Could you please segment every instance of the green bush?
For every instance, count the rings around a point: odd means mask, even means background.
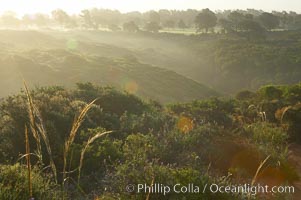
[[[247,130],[250,131],[251,137],[257,144],[261,145],[270,146],[274,148],[276,150],[281,149],[286,143],[288,138],[288,134],[281,128],[274,125],[272,125],[268,123],[263,122],[261,123],[255,123],[247,127]]]
[[[7,165],[0,165],[0,199],[11,200],[25,200],[30,198],[29,190],[28,177],[27,169],[25,166],[18,164],[9,166]],[[45,174],[41,174],[41,170],[37,168],[33,168],[32,173],[32,188],[33,196],[36,200],[43,199],[43,200],[58,199],[62,197],[61,193],[53,182],[51,182],[50,177],[45,176]]]

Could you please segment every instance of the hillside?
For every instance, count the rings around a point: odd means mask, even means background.
[[[95,56],[105,58],[114,61],[118,60],[122,62],[135,61],[134,66],[142,65],[145,66],[155,66],[157,70],[162,69],[168,69],[163,73],[174,73],[172,75],[184,80],[186,76],[193,87],[181,87],[186,91],[196,88],[205,88],[201,85],[197,86],[199,83],[207,86],[225,95],[234,94],[242,89],[256,90],[262,86],[268,84],[292,84],[300,82],[301,73],[300,66],[300,51],[300,35],[298,31],[266,32],[264,38],[259,38],[255,40],[248,39],[248,35],[243,33],[223,34],[207,34],[191,35],[164,33],[157,34],[144,32],[133,33],[121,32],[91,31],[76,30],[64,31],[20,31],[4,30],[0,32],[0,45],[5,55],[8,51],[21,56],[24,52],[36,49],[36,51],[49,51],[53,52],[60,49],[71,51],[74,53],[89,57]],[[208,92],[200,90],[199,95],[191,95],[191,91],[182,95],[188,95],[186,100],[202,97],[207,96]],[[169,98],[161,97],[158,100],[168,101]],[[159,98],[156,96],[150,95],[150,97]],[[173,100],[185,100],[182,98]],[[152,77],[155,83],[156,78]],[[140,79],[146,80],[142,76]],[[149,88],[153,88],[150,84]],[[144,91],[140,94],[144,95]]]
[[[143,32],[134,34],[128,33],[120,33],[84,31],[78,32],[71,31],[62,33],[56,36],[61,39],[66,38],[73,38],[77,41],[84,41],[111,45],[115,50],[110,52],[106,51],[106,55],[115,56],[120,55],[120,49],[125,49],[124,54],[133,56],[142,62],[158,66],[173,71],[190,78],[198,82],[209,86],[221,93],[228,94],[234,94],[242,89],[249,89],[254,91],[266,84],[292,84],[300,82],[301,73],[300,66],[300,55],[301,51],[300,44],[300,31],[267,32],[261,37],[253,39],[246,33],[216,34],[205,34],[191,35],[164,33],[156,34],[147,33]],[[103,54],[101,48],[94,48],[89,44],[88,52],[96,54]],[[77,48],[82,49],[81,44]],[[84,38],[90,38],[86,41]]]
[[[132,57],[115,58],[95,56],[89,56],[78,52],[61,49],[52,49],[50,50],[32,50],[28,51],[12,52],[6,55],[2,55],[0,61],[0,82],[1,88],[0,96],[4,96],[19,91],[22,86],[23,79],[32,85],[37,85],[41,86],[50,85],[62,85],[72,87],[78,82],[91,82],[103,85],[113,86],[145,98],[150,98],[162,102],[188,101],[218,95],[215,91],[194,81],[169,70],[163,69],[146,64],[141,63]]]
[[[32,89],[27,95],[31,98],[34,109],[32,114],[25,91],[5,98],[0,102],[0,185],[0,198],[5,200],[8,195],[24,200],[28,194],[26,166],[22,165],[25,152],[24,141],[25,124],[29,127],[34,120],[34,126],[28,130],[32,157],[32,174],[33,195],[42,199],[76,199],[94,199],[94,194],[103,199],[115,199],[116,195],[123,199],[145,200],[148,193],[138,192],[128,193],[124,189],[128,184],[151,183],[154,177],[164,185],[180,183],[184,185],[191,183],[201,187],[213,184],[223,185],[250,184],[256,175],[256,184],[283,187],[294,186],[298,190],[300,170],[298,163],[292,162],[292,158],[299,159],[299,154],[288,152],[290,142],[300,143],[301,85],[265,86],[255,93],[247,91],[240,92],[234,99],[215,98],[182,103],[176,103],[165,106],[154,102],[146,102],[136,96],[105,87],[81,83],[72,90],[55,86]],[[207,190],[203,193],[169,193],[168,198],[177,200],[184,199],[208,199],[243,200],[248,193],[213,193]],[[69,179],[65,182],[62,173],[64,167],[63,156],[64,145],[74,118],[84,108],[88,110],[77,132],[70,148],[67,166],[71,172],[65,176]],[[98,137],[88,146],[81,171],[77,171],[83,148],[92,137]],[[274,193],[275,199],[291,199],[292,192],[287,191],[283,193]],[[261,192],[257,199],[267,199],[271,193]],[[163,200],[167,197],[154,193],[151,198]],[[49,159],[53,159],[56,170],[48,168]],[[113,130],[110,134],[98,136],[106,130]],[[64,184],[68,185],[65,190],[65,196],[61,191]],[[99,98],[94,104],[88,105],[95,97]],[[264,160],[264,165],[258,174],[259,166],[263,165]],[[34,134],[39,134],[41,142]],[[19,190],[15,190],[15,185],[19,185]],[[257,193],[252,192],[253,199]]]

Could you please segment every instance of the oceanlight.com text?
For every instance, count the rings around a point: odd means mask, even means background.
[[[249,184],[235,185],[219,185],[214,183],[210,184],[206,184],[202,186],[199,186],[193,183],[185,185],[178,183],[174,185],[167,185],[156,183],[152,185],[144,184],[130,184],[126,186],[126,191],[132,193],[160,194],[165,195],[172,193],[181,194],[198,194],[210,192],[213,193],[241,194],[246,194],[254,196],[258,194],[264,194],[275,193],[273,194],[282,193],[294,193],[295,189],[294,186],[273,186],[257,184],[253,185]]]

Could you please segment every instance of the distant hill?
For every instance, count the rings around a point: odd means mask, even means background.
[[[262,38],[250,40],[243,33],[227,34],[212,34],[188,35],[165,33],[156,34],[143,32],[137,33],[74,30],[70,31],[53,31],[49,30],[39,31],[23,31],[1,30],[0,35],[0,55],[3,59],[7,54],[20,56],[30,60],[35,60],[39,66],[43,64],[52,70],[47,74],[63,70],[57,67],[63,65],[66,70],[77,74],[80,70],[82,74],[78,76],[79,80],[92,80],[100,83],[100,80],[84,75],[81,69],[73,70],[76,62],[79,68],[85,65],[104,65],[103,70],[108,67],[105,63],[121,69],[123,76],[139,81],[140,86],[139,95],[155,98],[165,101],[174,100],[183,100],[202,97],[211,96],[211,90],[202,85],[205,85],[224,95],[234,94],[242,89],[255,90],[266,84],[294,84],[301,81],[301,64],[300,31],[266,32],[266,38]],[[185,89],[187,97],[170,97],[169,90],[163,91],[164,95],[158,94],[156,87],[158,87],[157,79],[163,80],[166,87],[177,86],[171,90]],[[153,76],[147,75],[147,77],[140,71],[142,66],[148,69],[152,68]],[[101,82],[123,87],[118,83],[106,80],[108,77],[103,76]],[[74,55],[67,56],[69,60],[65,62],[65,52],[73,52]],[[73,75],[73,79],[68,82],[73,84],[77,76]],[[179,79],[177,84],[171,83],[170,80]],[[48,53],[37,56],[39,51]],[[33,54],[24,56],[25,52]],[[51,78],[42,76],[44,80]],[[147,93],[141,87],[148,89]],[[50,83],[57,83],[57,80],[53,81]],[[143,70],[146,75],[148,70]],[[69,64],[74,65],[72,69]],[[127,71],[125,67],[132,72]]]
[[[172,71],[141,63],[133,57],[114,58],[95,56],[90,56],[62,49],[53,49],[49,50],[33,50],[21,52],[12,52],[6,55],[2,55],[0,62],[0,94],[2,97],[15,92],[19,91],[22,86],[23,79],[32,85],[37,85],[41,86],[48,85],[62,85],[72,87],[78,82],[90,82],[105,85],[110,85],[137,95],[142,97],[154,99],[163,102],[189,101],[195,99],[200,99],[218,95],[215,91],[205,86]]]
[[[263,38],[261,37],[249,39],[247,34],[242,33],[224,34],[207,34],[191,35],[164,33],[157,34],[143,33],[106,32],[90,31],[74,31],[57,33],[52,35],[58,39],[65,39],[72,38],[79,42],[78,50],[95,54],[116,57],[123,55],[130,55],[135,57],[141,62],[146,63],[170,70],[174,71],[198,82],[209,86],[221,93],[226,94],[234,94],[243,89],[256,90],[262,86],[268,84],[293,84],[301,82],[301,50],[300,45],[301,35],[299,30],[294,31],[267,32]]]
[[[247,34],[242,33],[224,34],[207,34],[191,35],[164,33],[157,34],[143,33],[139,33],[133,34],[121,32],[109,33],[111,32],[81,31],[62,32],[52,35],[60,39],[72,38],[83,43],[78,46],[78,49],[84,49],[90,53],[103,54],[113,56],[119,56],[122,54],[135,56],[141,62],[146,63],[177,72],[198,82],[207,85],[224,94],[234,94],[243,89],[256,90],[262,86],[268,84],[294,84],[301,81],[301,50],[300,46],[301,36],[300,31],[267,32],[263,38],[261,37],[249,39]],[[110,48],[101,49],[104,44],[109,45]],[[92,43],[101,45],[96,48]]]

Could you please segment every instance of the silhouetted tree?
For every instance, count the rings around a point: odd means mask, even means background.
[[[117,10],[102,9],[92,8],[94,9],[90,10],[90,15],[92,19],[93,23],[95,23],[98,28],[101,24],[101,26],[105,27],[113,24],[120,25],[121,23],[122,14]]]
[[[120,31],[121,29],[118,25],[114,24],[110,24],[109,26],[108,24],[108,29],[114,32],[116,31]]]
[[[154,22],[158,24],[160,24],[160,14],[159,16],[158,12],[154,11],[150,11],[148,14],[148,21],[150,22]]]
[[[89,10],[82,10],[80,16],[81,17],[83,21],[83,25],[84,27],[89,28],[97,29],[98,27],[93,21]]]
[[[247,20],[247,19],[240,22],[239,25],[240,30],[246,32],[246,35],[249,40],[260,40],[265,38],[265,30],[259,23],[252,20]]]
[[[244,18],[248,20],[253,20],[254,19],[254,15],[248,13],[244,15]]]
[[[171,15],[171,11],[166,9],[160,9],[158,12],[160,19],[161,22],[165,22],[165,23],[169,21],[174,21],[173,17]]]
[[[187,27],[187,26],[183,20],[181,19],[178,23],[178,28],[182,29],[186,29]]]
[[[141,26],[143,23],[143,16],[140,12],[136,11],[134,12],[130,12],[123,14],[123,19],[124,23],[132,21],[138,26]]]
[[[246,31],[253,31],[260,32],[264,31],[263,27],[261,26],[260,25],[260,24],[252,20],[244,20],[242,21],[238,24],[238,25],[241,30]]]
[[[164,27],[169,28],[174,28],[175,26],[175,22],[173,20],[169,20],[164,23],[163,24]]]
[[[50,21],[50,20],[49,16],[41,13],[37,13],[33,15],[33,18],[34,24],[38,26],[39,27],[44,27],[48,25],[49,25]]]
[[[158,23],[154,22],[150,22],[146,24],[145,29],[147,31],[157,33],[161,28]]]
[[[134,21],[131,21],[123,24],[123,30],[125,31],[132,32],[136,32],[140,29],[139,28]]]
[[[224,32],[228,32],[233,31],[232,26],[232,25],[231,21],[228,20],[224,18],[222,18],[218,20],[219,27],[220,26],[223,28]]]
[[[258,17],[259,21],[266,29],[270,30],[278,27],[280,23],[280,21],[278,17],[270,13],[265,13],[267,12],[263,13]]]
[[[208,9],[204,9],[196,16],[195,21],[195,22],[197,29],[197,31],[201,31],[201,30],[205,29],[206,33],[207,33],[209,28],[213,28],[217,23],[217,18],[214,12],[213,12]]]
[[[68,14],[64,11],[60,9],[56,9],[58,10],[55,10],[51,12],[52,16],[52,17],[56,22],[62,26],[65,26],[69,24],[70,20],[70,18]]]
[[[233,11],[235,12],[231,12],[228,16],[228,19],[231,21],[233,29],[236,31],[238,31],[239,27],[239,25],[245,18],[245,16],[241,13],[237,11]]]

